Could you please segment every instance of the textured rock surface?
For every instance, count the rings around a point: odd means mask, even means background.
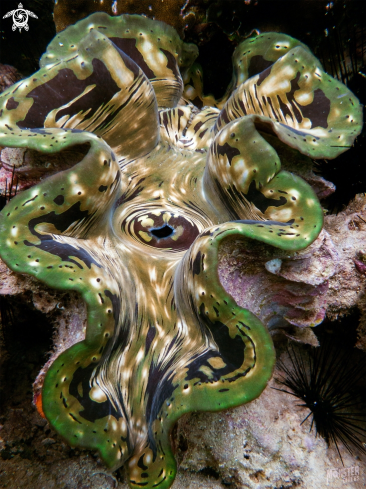
[[[296,402],[290,396],[269,388],[278,384],[273,379],[260,398],[245,406],[218,414],[195,415],[189,420],[179,423],[178,434],[182,433],[186,436],[188,449],[180,467],[192,471],[204,471],[209,467],[214,469],[217,478],[232,487],[245,488],[287,488],[298,487],[316,489],[325,487],[327,480],[327,470],[342,466],[338,456],[333,449],[328,449],[323,439],[314,437],[314,433],[309,433],[309,424],[299,425],[309,412],[305,409],[294,406]],[[362,463],[342,450],[342,455],[346,467]],[[366,473],[358,484],[347,486],[361,488],[366,481]]]
[[[358,346],[366,351],[366,275],[361,267],[365,262],[366,250],[366,194],[359,194],[344,211],[336,215],[325,216],[325,228],[330,235],[339,255],[339,262],[336,274],[332,276],[329,282],[329,290],[327,296],[327,315],[332,320],[349,314],[351,308],[357,308],[361,312],[361,316],[358,330],[359,336]]]
[[[326,310],[326,299],[329,278],[335,273],[338,261],[338,254],[328,234],[323,230],[316,241],[308,248],[299,252],[290,253],[267,245],[251,242],[244,245],[237,241],[231,241],[221,246],[219,274],[221,282],[239,305],[250,310],[259,317],[270,330],[291,325],[302,327],[318,325],[324,318]]]

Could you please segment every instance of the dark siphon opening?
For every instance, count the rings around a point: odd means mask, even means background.
[[[164,225],[163,227],[155,229],[150,230],[150,233],[154,235],[157,238],[164,238],[168,237],[172,235],[174,231],[174,229],[168,225]]]

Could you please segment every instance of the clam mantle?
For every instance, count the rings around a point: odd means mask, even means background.
[[[199,110],[188,100],[201,95],[196,65],[197,47],[182,42],[173,27],[138,16],[111,17],[97,12],[56,36],[42,58],[40,70],[0,95],[0,145],[30,149],[52,155],[73,149],[82,155],[79,162],[14,197],[0,214],[0,256],[12,270],[33,275],[51,287],[79,291],[88,306],[88,321],[85,339],[58,355],[47,372],[42,393],[42,408],[49,422],[71,445],[97,449],[108,467],[115,469],[127,462],[130,487],[169,488],[175,478],[176,464],[170,442],[170,430],[179,417],[194,410],[220,410],[246,403],[259,396],[271,377],[275,356],[271,338],[264,325],[249,311],[238,306],[221,285],[217,271],[219,244],[229,239],[260,241],[287,250],[300,250],[311,244],[322,230],[323,212],[313,189],[298,176],[281,170],[281,163],[268,134],[313,158],[334,158],[350,146],[361,129],[361,109],[355,96],[344,86],[322,71],[321,65],[304,44],[283,34],[265,33],[240,43],[233,56],[234,76],[225,98]]]

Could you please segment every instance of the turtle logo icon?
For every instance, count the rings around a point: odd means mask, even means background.
[[[29,16],[37,19],[39,18],[32,12],[23,8],[23,5],[19,2],[18,9],[10,11],[6,14],[3,17],[3,19],[7,18],[11,16],[13,17],[13,23],[12,30],[14,31],[18,28],[20,33],[22,28],[26,31],[30,30],[29,29],[28,22],[28,18]]]

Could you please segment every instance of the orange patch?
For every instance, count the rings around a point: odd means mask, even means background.
[[[42,400],[42,396],[41,392],[34,394],[34,400],[33,400],[35,407],[36,405],[37,410],[41,417],[46,418],[45,415],[43,411]]]

